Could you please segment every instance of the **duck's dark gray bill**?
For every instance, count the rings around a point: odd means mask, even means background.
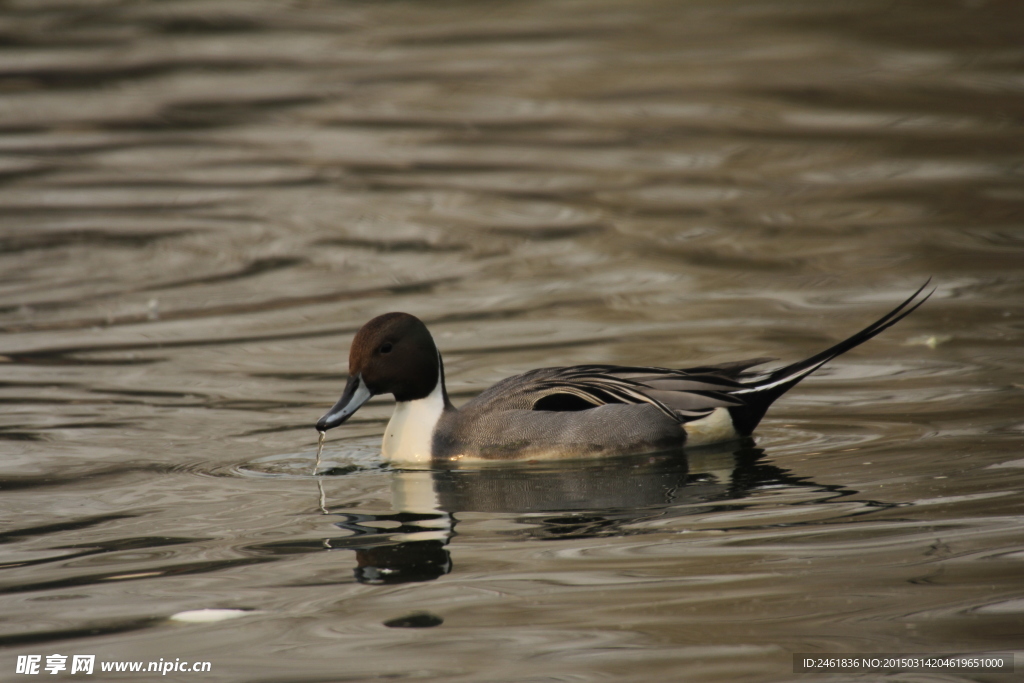
[[[338,402],[323,416],[316,422],[316,430],[325,431],[338,426],[345,422],[358,408],[370,398],[371,394],[362,381],[360,375],[350,377]]]

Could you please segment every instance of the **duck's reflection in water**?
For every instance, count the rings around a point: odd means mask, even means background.
[[[647,520],[704,513],[714,510],[717,504],[742,498],[755,489],[782,485],[838,493],[840,489],[810,482],[762,460],[763,451],[748,444],[737,450],[675,452],[595,463],[554,466],[525,465],[482,468],[392,472],[392,513],[374,514],[331,510],[321,488],[321,510],[340,519],[335,525],[346,532],[343,536],[324,539],[319,543],[295,542],[263,545],[260,550],[286,554],[341,549],[356,551],[355,579],[366,584],[392,584],[432,580],[453,570],[448,544],[454,536],[458,512],[520,514],[514,521],[523,528],[516,533],[543,540],[650,533],[633,526]]]

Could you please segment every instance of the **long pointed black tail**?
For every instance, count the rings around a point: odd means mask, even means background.
[[[922,297],[920,296],[930,282],[930,278],[916,292],[889,313],[862,330],[822,352],[807,359],[776,370],[751,382],[747,388],[729,392],[744,400],[746,404],[729,408],[736,430],[745,435],[752,432],[773,402],[803,379],[831,360],[870,339],[901,320],[915,310],[934,293],[934,289]]]

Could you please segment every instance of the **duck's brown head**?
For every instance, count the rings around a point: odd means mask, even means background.
[[[349,357],[349,379],[339,401],[315,424],[318,431],[325,431],[343,423],[364,403],[374,395],[392,393],[397,401],[411,401],[427,397],[437,386],[441,378],[440,356],[431,335],[422,321],[407,313],[393,312],[376,317],[362,326],[352,342]]]

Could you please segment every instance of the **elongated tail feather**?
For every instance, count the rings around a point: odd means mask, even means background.
[[[834,358],[863,343],[895,324],[915,310],[933,294],[934,290],[919,298],[930,282],[930,278],[916,292],[889,313],[854,335],[809,358],[781,368],[756,379],[746,388],[729,392],[734,396],[743,398],[745,405],[728,407],[735,428],[742,435],[750,435],[773,402],[806,377]]]

